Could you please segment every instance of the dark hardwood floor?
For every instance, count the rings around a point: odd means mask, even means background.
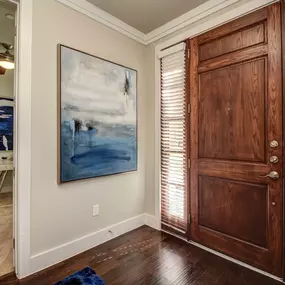
[[[20,281],[13,275],[0,279],[0,285],[51,285],[71,274],[88,266],[92,268],[103,278],[107,285],[131,285],[148,284],[167,285],[171,284],[180,285],[226,285],[277,285],[283,284],[269,278],[225,260],[186,243],[169,235],[163,234],[151,228],[145,226],[138,229],[58,264],[52,267]]]

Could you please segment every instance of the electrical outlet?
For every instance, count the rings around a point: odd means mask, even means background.
[[[99,214],[99,205],[93,205],[93,217],[100,215]]]

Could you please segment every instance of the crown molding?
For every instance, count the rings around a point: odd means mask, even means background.
[[[166,48],[174,45],[185,40],[186,39],[195,37],[210,30],[241,17],[272,4],[280,1],[278,0],[243,0],[234,5],[225,9],[216,17],[206,17],[205,20],[197,25],[193,25],[186,29],[182,30],[178,33],[167,39],[161,41],[155,44],[155,48],[157,53],[162,50]]]
[[[147,44],[149,44],[156,41],[185,27],[214,13],[236,3],[241,0],[210,0],[180,16],[158,28],[148,33],[145,38]]]
[[[203,19],[207,19],[213,14],[226,9],[234,10],[231,12],[235,13],[235,5],[240,2],[243,7],[245,0],[210,0],[204,3],[158,28],[152,31],[147,34],[143,33],[122,21],[85,0],[55,0],[97,21],[141,43],[145,45],[155,42],[173,33],[181,30],[185,27],[198,21]],[[279,0],[260,0],[260,4],[256,3],[254,8],[257,9],[270,4]],[[249,4],[248,13],[254,10]],[[236,17],[231,16],[230,20]],[[251,2],[257,2],[253,0]]]
[[[108,13],[97,7],[85,0],[55,0],[87,16],[113,29],[143,44],[146,44],[145,38],[145,34],[136,29],[115,17]]]

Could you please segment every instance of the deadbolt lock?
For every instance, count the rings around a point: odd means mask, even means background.
[[[277,156],[271,156],[270,158],[270,162],[275,164],[279,162],[279,160]]]
[[[277,141],[276,140],[272,140],[270,143],[270,147],[273,148],[277,148],[279,145]]]

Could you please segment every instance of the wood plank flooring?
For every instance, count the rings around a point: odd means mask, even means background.
[[[12,241],[13,237],[12,233],[13,227],[12,223],[13,221],[13,212],[12,192],[8,193],[0,193],[0,276],[6,275],[6,274],[14,271],[13,264],[13,253],[12,246],[13,248]]]
[[[144,226],[138,229],[58,264],[23,280],[19,281],[12,275],[0,279],[0,285],[51,285],[71,274],[88,266],[92,268],[103,278],[107,285],[148,285],[152,284],[161,285],[241,285],[278,285],[283,284],[257,273],[225,260],[186,243],[169,235],[163,234],[146,226]]]

